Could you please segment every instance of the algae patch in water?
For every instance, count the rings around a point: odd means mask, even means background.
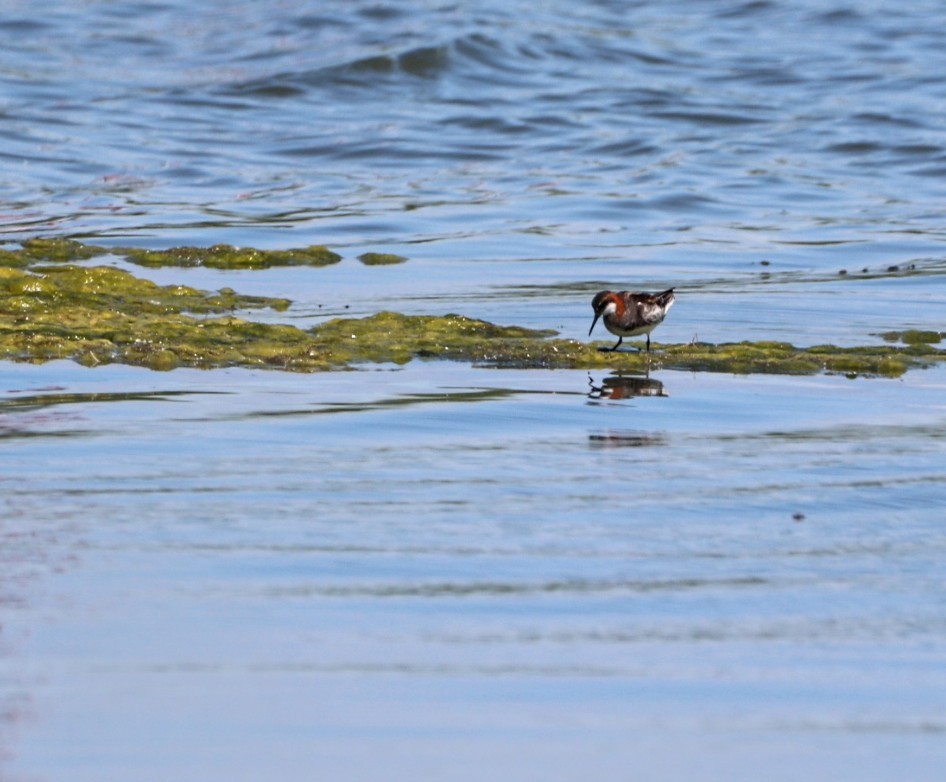
[[[146,267],[199,267],[236,270],[245,269],[262,269],[280,266],[327,266],[341,261],[341,256],[322,246],[313,246],[288,250],[261,250],[253,248],[239,248],[224,244],[218,244],[208,248],[188,247],[178,247],[160,251],[131,248],[118,248],[110,252],[125,256],[130,262]]]
[[[601,343],[588,343],[570,339],[555,338],[555,332],[496,325],[458,315],[434,316],[407,316],[386,311],[366,318],[332,320],[311,331],[321,354],[339,365],[386,362],[403,363],[415,358],[460,360],[483,366],[514,368],[607,368],[615,370],[644,371],[659,368],[731,373],[812,374],[828,372],[852,376],[900,376],[910,368],[924,366],[946,359],[946,353],[930,347],[901,349],[885,345],[849,348],[826,345],[803,349],[783,342],[748,342],[721,344],[697,343],[659,346],[653,353],[625,351],[615,353],[600,351]]]
[[[414,358],[433,358],[489,362],[491,358],[510,356],[531,346],[543,345],[544,338],[554,335],[554,331],[538,331],[515,326],[499,326],[488,322],[454,314],[442,316],[409,316],[392,312],[382,312],[369,317],[357,319],[338,319],[326,322],[311,332],[316,342],[327,355],[331,355],[341,364],[394,362],[405,363]]]
[[[369,266],[390,265],[394,265],[403,263],[409,260],[405,257],[397,254],[369,252],[358,256],[358,260],[362,263]]]
[[[342,259],[340,255],[320,245],[284,250],[265,250],[220,244],[209,247],[176,247],[165,250],[151,250],[128,247],[105,248],[62,238],[32,238],[24,241],[19,251],[0,250],[0,266],[23,268],[37,262],[65,263],[86,260],[107,254],[122,257],[134,264],[146,267],[174,267],[189,268],[198,267],[235,270],[268,268],[280,266],[325,266],[337,263]]]
[[[306,371],[346,368],[365,363],[404,363],[414,359],[442,359],[513,368],[604,368],[634,371],[662,368],[733,373],[813,374],[828,372],[855,375],[898,377],[910,368],[926,366],[946,359],[946,352],[935,347],[942,337],[939,332],[898,332],[884,337],[900,343],[851,348],[828,345],[800,348],[782,342],[698,343],[655,346],[653,354],[628,350],[613,353],[600,351],[602,344],[559,338],[555,332],[499,325],[459,315],[411,316],[386,311],[364,318],[331,320],[310,330],[279,324],[265,324],[236,317],[235,311],[260,308],[287,309],[290,301],[242,295],[228,288],[212,293],[181,285],[160,286],[117,268],[69,263],[120,252],[60,239],[28,239],[19,250],[0,250],[0,358],[27,361],[67,358],[89,365],[118,362],[155,368],[244,366]],[[168,259],[205,266],[211,257],[258,269],[262,251],[239,251],[222,244],[205,250],[137,251],[162,264]]]
[[[0,358],[31,361],[69,358],[88,365],[117,362],[167,369],[182,365],[209,366],[266,361],[276,351],[281,361],[287,350],[274,351],[268,340],[259,338],[260,324],[248,323],[232,316],[213,317],[239,309],[271,308],[284,309],[290,304],[287,300],[242,296],[228,289],[211,294],[186,286],[160,286],[115,268],[62,265],[21,269],[0,267]],[[267,333],[279,336],[286,327],[266,326]]]
[[[900,342],[907,345],[926,345],[937,344],[942,341],[944,334],[937,331],[932,331],[911,329],[904,331],[895,331],[885,332],[879,335],[886,341],[891,343]]]
[[[23,241],[20,250],[14,251],[4,250],[0,256],[0,266],[9,267],[13,266],[21,268],[39,262],[70,262],[89,259],[109,251],[93,245],[88,245],[72,240],[60,238],[34,238]]]

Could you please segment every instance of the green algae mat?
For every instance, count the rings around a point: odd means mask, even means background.
[[[234,315],[264,308],[286,311],[289,300],[241,295],[229,289],[208,292],[181,285],[161,286],[112,266],[77,265],[103,255],[119,256],[136,265],[256,269],[282,265],[324,265],[337,262],[341,257],[321,246],[271,252],[220,245],[207,248],[186,247],[160,251],[94,247],[66,239],[30,239],[14,250],[0,250],[0,359],[39,362],[67,358],[86,365],[122,363],[166,370],[184,366],[210,368],[231,366],[306,371],[342,369],[368,363],[404,363],[414,359],[443,359],[514,368],[609,368],[634,371],[659,368],[738,373],[816,374],[821,372],[896,377],[910,369],[945,360],[946,352],[937,348],[942,336],[939,332],[892,332],[883,335],[885,344],[848,348],[826,345],[802,348],[779,342],[655,344],[655,353],[599,351],[602,344],[559,338],[555,332],[499,325],[458,315],[414,316],[382,311],[367,318],[330,320],[308,331],[289,325],[260,323]],[[405,262],[399,255],[361,262]]]

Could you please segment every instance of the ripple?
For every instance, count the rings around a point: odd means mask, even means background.
[[[307,585],[296,587],[279,587],[268,590],[268,595],[276,598],[299,597],[315,594],[328,597],[367,597],[385,598],[422,597],[426,598],[525,595],[548,593],[565,593],[574,594],[614,592],[647,593],[657,591],[677,592],[689,590],[747,588],[766,586],[767,581],[757,578],[733,578],[717,580],[689,579],[648,581],[633,580],[625,581],[607,581],[575,580],[538,583],[493,582],[465,583],[454,582],[343,586],[323,586]]]

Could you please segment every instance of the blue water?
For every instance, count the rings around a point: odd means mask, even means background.
[[[943,257],[945,177],[946,59],[938,37],[946,13],[939,3],[831,5],[819,2],[525,3],[478,4],[475,11],[450,3],[201,3],[89,3],[7,4],[0,18],[0,108],[5,186],[0,218],[8,239],[46,233],[152,247],[222,242],[271,247],[327,244],[347,257],[341,269],[264,274],[240,283],[291,292],[301,315],[339,295],[360,314],[377,310],[379,298],[400,311],[461,309],[473,316],[583,330],[589,296],[605,285],[678,288],[690,294],[691,315],[667,339],[739,340],[750,327],[761,336],[800,342],[858,343],[874,330],[941,325]],[[378,249],[411,257],[410,269],[361,270],[355,256]]]
[[[774,779],[939,780],[946,756],[942,507],[946,504],[944,371],[914,371],[899,379],[744,377],[659,371],[644,379],[604,373],[485,370],[442,362],[307,376],[242,371],[162,372],[0,363],[0,779],[21,782],[307,779],[724,780]],[[655,341],[783,339],[800,344],[874,344],[883,330],[945,330],[946,7],[939,3],[715,2],[255,3],[87,2],[0,3],[0,237],[9,248],[28,236],[68,236],[108,246],[245,245],[277,248],[323,243],[345,256],[336,267],[245,272],[129,269],[157,280],[292,298],[289,311],[259,316],[307,327],[338,315],[454,312],[586,337],[594,291],[677,286],[678,302]],[[401,266],[365,267],[356,257],[367,250],[406,255]]]
[[[793,779],[805,771],[861,779],[937,779],[942,767],[946,637],[942,587],[946,372],[914,372],[902,380],[756,377],[660,372],[646,396],[599,395],[603,379],[584,372],[481,370],[441,363],[315,376],[246,371],[157,373],[114,366],[92,370],[61,363],[44,368],[7,366],[3,371],[0,620],[3,630],[4,779],[94,780],[379,778],[572,779],[584,772],[605,778],[680,779]],[[29,387],[48,377],[60,378],[59,389]]]

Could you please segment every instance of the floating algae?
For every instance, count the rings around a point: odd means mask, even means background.
[[[89,259],[103,254],[110,251],[93,245],[88,245],[72,240],[60,238],[33,238],[23,241],[21,250],[12,252],[4,251],[7,255],[19,257],[23,266],[40,261],[45,262],[70,262]],[[4,265],[9,265],[4,257],[0,262]]]
[[[405,257],[397,254],[369,252],[358,256],[358,260],[362,263],[369,266],[388,265],[392,265],[404,263],[409,259]]]
[[[386,311],[364,318],[330,320],[308,331],[289,325],[259,323],[234,316],[235,311],[262,308],[286,310],[288,300],[243,296],[229,289],[211,293],[180,285],[161,286],[114,267],[76,265],[70,262],[126,252],[55,239],[26,241],[19,250],[0,250],[0,359],[40,362],[63,357],[88,365],[117,362],[164,370],[182,366],[209,368],[227,366],[264,367],[306,372],[350,367],[367,363],[403,363],[416,359],[441,359],[512,368],[605,368],[634,371],[659,368],[736,373],[811,374],[830,372],[854,376],[898,376],[909,370],[946,359],[946,352],[935,348],[940,332],[898,332],[883,337],[901,343],[849,348],[825,345],[801,349],[783,342],[697,343],[655,346],[654,353],[623,351],[614,353],[598,350],[601,345],[556,337],[556,332],[498,325],[460,315],[412,316]],[[246,250],[238,262],[225,244],[196,253],[202,264],[210,257],[250,265],[261,251]],[[184,248],[152,254],[152,259],[189,257]]]
[[[261,250],[253,248],[239,248],[224,244],[218,244],[208,248],[180,247],[157,251],[132,248],[118,248],[110,252],[122,255],[131,262],[146,267],[200,267],[220,269],[262,269],[280,266],[325,266],[340,262],[341,256],[322,246],[313,246],[288,250]]]
[[[937,331],[931,331],[911,329],[912,330],[885,332],[879,335],[887,342],[901,342],[907,345],[923,345],[936,344],[942,341],[944,334]]]
[[[61,238],[35,238],[24,241],[20,251],[0,250],[0,266],[17,267],[22,268],[36,262],[66,263],[89,259],[108,254],[124,258],[134,264],[146,267],[174,267],[189,268],[198,267],[236,270],[269,268],[279,266],[327,266],[341,261],[340,255],[320,245],[284,250],[265,250],[220,244],[209,247],[176,247],[165,250],[151,250],[126,247],[106,248]]]

